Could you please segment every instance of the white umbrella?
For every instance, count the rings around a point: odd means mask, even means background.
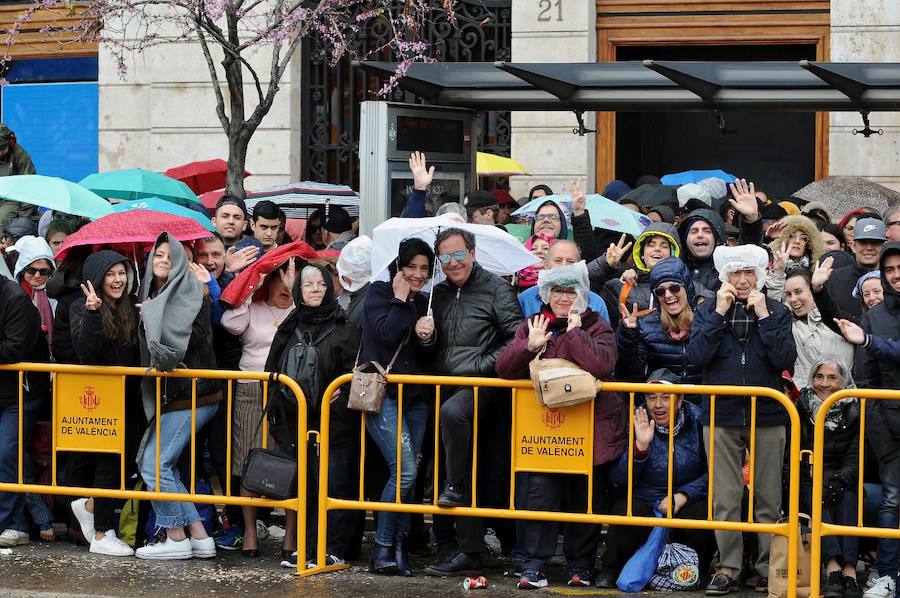
[[[476,260],[484,269],[501,276],[511,275],[526,267],[534,265],[540,260],[528,251],[524,247],[514,236],[494,226],[477,224],[461,223],[448,215],[435,217],[423,218],[392,218],[377,226],[373,232],[372,265],[372,281],[383,280],[384,274],[388,267],[397,257],[401,241],[411,238],[420,238],[432,247],[439,231],[448,228],[458,228],[471,232],[476,238]],[[439,282],[445,278],[435,259],[436,269],[433,284]]]

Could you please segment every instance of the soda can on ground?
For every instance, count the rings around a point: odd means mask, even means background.
[[[473,578],[471,577],[466,577],[463,582],[463,587],[465,590],[476,589],[482,589],[487,588],[488,582],[486,578],[482,576]]]

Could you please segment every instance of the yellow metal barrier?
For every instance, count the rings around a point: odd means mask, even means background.
[[[818,411],[815,423],[813,454],[823,455],[825,420],[828,412],[834,403],[844,398],[855,397],[860,400],[860,422],[858,458],[859,466],[857,493],[857,526],[851,526],[822,522],[824,462],[820,457],[813,462],[812,489],[811,556],[811,581],[810,596],[816,597],[820,595],[821,575],[821,539],[826,536],[851,536],[900,539],[900,529],[894,529],[865,526],[863,520],[863,488],[865,457],[866,400],[900,400],[900,390],[866,389],[851,388],[839,391],[833,394],[824,401]]]
[[[437,507],[441,387],[475,387],[472,447],[478,447],[478,388],[507,388],[512,390],[513,422],[518,410],[536,405],[531,382],[526,380],[512,381],[493,378],[453,377],[391,374],[389,383],[398,385],[398,412],[402,413],[403,385],[426,385],[435,387],[434,408],[434,494],[432,505],[403,503],[398,489],[394,502],[366,501],[363,490],[365,462],[365,413],[361,435],[359,500],[328,497],[328,473],[330,409],[322,409],[320,432],[318,523],[316,566],[309,573],[330,571],[348,566],[325,566],[328,510],[356,510],[564,522],[714,530],[774,534],[788,537],[788,595],[795,595],[799,539],[798,507],[800,439],[799,416],[793,403],[777,390],[759,387],[640,384],[636,383],[604,382],[602,390],[629,395],[629,417],[633,424],[635,393],[670,393],[670,418],[674,418],[673,406],[676,395],[711,395],[708,512],[706,520],[674,519],[670,510],[666,518],[632,516],[633,468],[634,425],[629,426],[628,450],[629,458],[626,515],[595,514],[589,497],[586,513],[517,510],[513,501],[516,472],[572,473],[586,475],[589,490],[593,485],[592,451],[593,447],[593,405],[588,402],[590,417],[589,438],[582,443],[588,447],[587,466],[566,468],[516,466],[516,431],[514,422],[511,456],[510,504],[508,509],[477,507],[478,450],[473,450],[471,506],[452,508]],[[750,455],[750,504],[748,521],[715,521],[713,517],[715,399],[717,395],[751,396]],[[789,417],[790,443],[789,506],[787,521],[764,523],[753,522],[753,485],[755,461],[756,400],[762,397],[775,400],[783,406]],[[668,502],[672,505],[673,451],[673,426],[669,425]],[[348,374],[333,380],[322,396],[329,397],[342,386],[349,383],[352,377]],[[401,462],[398,431],[397,484],[399,489]],[[398,429],[403,419],[398,418]]]
[[[304,527],[306,506],[307,470],[307,406],[302,390],[296,381],[282,374],[221,370],[196,370],[182,369],[169,372],[160,372],[139,367],[95,366],[43,363],[0,364],[0,371],[17,371],[19,375],[18,406],[19,410],[18,437],[23,437],[24,372],[49,373],[52,377],[53,427],[51,485],[27,484],[23,482],[23,442],[18,442],[18,483],[0,483],[0,491],[72,496],[205,503],[255,507],[283,508],[297,513],[298,545],[297,575],[305,573],[306,536]],[[97,436],[96,443],[86,442],[85,438],[70,440],[66,436],[77,436],[75,425],[67,433],[65,419],[59,416],[66,410],[78,406],[90,412],[103,406],[124,422],[124,382],[126,377],[154,377],[156,381],[156,438],[160,434],[161,382],[163,378],[191,378],[192,427],[189,494],[161,492],[158,485],[154,491],[126,490],[125,482],[124,430],[113,429],[112,417],[94,417],[101,423],[81,436]],[[284,500],[231,496],[231,425],[234,383],[238,380],[260,381],[263,385],[263,405],[267,400],[267,389],[269,383],[282,383],[295,395],[298,407],[297,424],[298,428],[297,457],[298,468],[297,497]],[[226,460],[229,474],[223,482],[225,495],[197,494],[195,486],[197,379],[228,380],[227,388],[219,408],[227,408],[227,429]],[[57,452],[70,452],[119,454],[121,458],[120,489],[87,488],[57,485]],[[112,392],[112,405],[100,398],[96,388],[104,386]],[[159,480],[159,442],[155,442],[156,479]],[[262,438],[264,448],[267,441],[267,426],[264,422]]]

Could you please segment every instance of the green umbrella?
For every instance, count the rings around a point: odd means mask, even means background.
[[[98,218],[112,213],[112,207],[104,198],[77,184],[61,178],[39,175],[16,175],[0,177],[0,198],[38,206],[69,214],[93,218]]]
[[[178,203],[182,205],[201,204],[200,200],[186,184],[156,172],[135,168],[92,174],[81,180],[79,184],[89,189],[104,198],[111,199],[131,200],[157,197]]]

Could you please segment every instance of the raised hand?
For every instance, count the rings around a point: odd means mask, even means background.
[[[87,280],[85,284],[80,285],[85,297],[85,306],[87,310],[92,311],[98,310],[102,304],[102,300],[96,293],[91,281]]]
[[[620,277],[620,281],[624,284],[636,285],[638,281],[638,277],[637,272],[633,269],[629,269],[624,271]]]
[[[425,154],[417,151],[412,153],[409,159],[409,167],[413,176],[414,184],[414,189],[422,191],[426,191],[432,182],[435,170],[435,166],[427,167]]]
[[[189,262],[189,267],[192,272],[201,284],[207,284],[212,279],[210,272],[204,267],[200,265],[193,262]]]
[[[428,342],[432,337],[434,333],[434,321],[431,309],[429,309],[426,316],[421,317],[416,323],[415,330],[416,335],[424,342]]]
[[[399,270],[398,270],[392,281],[392,286],[395,298],[406,303],[410,295],[411,291],[411,286],[407,280]]]
[[[758,319],[762,319],[769,316],[769,314],[766,302],[766,294],[754,289],[750,293],[747,302],[748,307],[753,309]]]
[[[767,228],[766,235],[771,239],[778,238],[781,234],[786,226],[787,222],[783,219],[777,221],[770,224],[768,230]]]
[[[296,257],[289,258],[287,268],[283,270],[279,270],[279,275],[283,284],[284,284],[287,289],[293,289],[293,286],[296,280]]]
[[[576,309],[575,305],[572,305],[568,314],[567,319],[568,324],[567,331],[570,331],[577,328],[580,328],[582,324],[581,315]]]
[[[834,320],[846,340],[850,343],[856,345],[861,345],[865,342],[866,334],[864,330],[856,324],[848,320],[835,318]]]
[[[785,243],[782,243],[780,249],[774,252],[773,253],[773,271],[780,276],[784,276],[786,271],[787,265],[789,258],[789,252]]]
[[[606,261],[609,266],[614,269],[618,268],[623,256],[626,255],[632,244],[631,242],[625,243],[626,239],[626,235],[622,234],[618,242],[614,244],[612,242],[607,249],[606,254]]]
[[[549,321],[544,315],[537,315],[532,319],[527,321],[529,333],[528,338],[528,350],[533,353],[538,352],[552,337],[552,333],[548,331]]]
[[[814,270],[811,279],[812,288],[814,292],[818,292],[822,290],[824,286],[831,276],[833,272],[834,258],[830,256],[819,262],[817,261],[814,265]]]
[[[620,317],[620,322],[628,328],[632,329],[637,328],[637,321],[639,314],[637,303],[633,303],[632,310],[630,313],[624,304],[620,303],[619,305],[621,318]]]
[[[723,316],[728,312],[736,298],[736,289],[729,283],[723,282],[716,294],[716,306],[715,311]]]
[[[729,185],[733,198],[729,200],[733,208],[741,214],[746,222],[755,222],[759,217],[759,210],[756,196],[755,195],[755,187],[753,182],[748,182],[744,179],[738,179]]]
[[[232,273],[237,274],[255,261],[259,252],[258,247],[248,246],[236,252],[233,246],[226,251],[225,260],[225,270]]]
[[[580,181],[576,179],[572,181],[570,188],[570,194],[572,198],[573,206],[573,216],[581,216],[585,211],[585,196],[580,186]]]
[[[647,411],[644,407],[639,407],[635,410],[634,417],[634,435],[636,447],[641,451],[647,451],[653,439],[655,430],[655,421],[649,418]]]

